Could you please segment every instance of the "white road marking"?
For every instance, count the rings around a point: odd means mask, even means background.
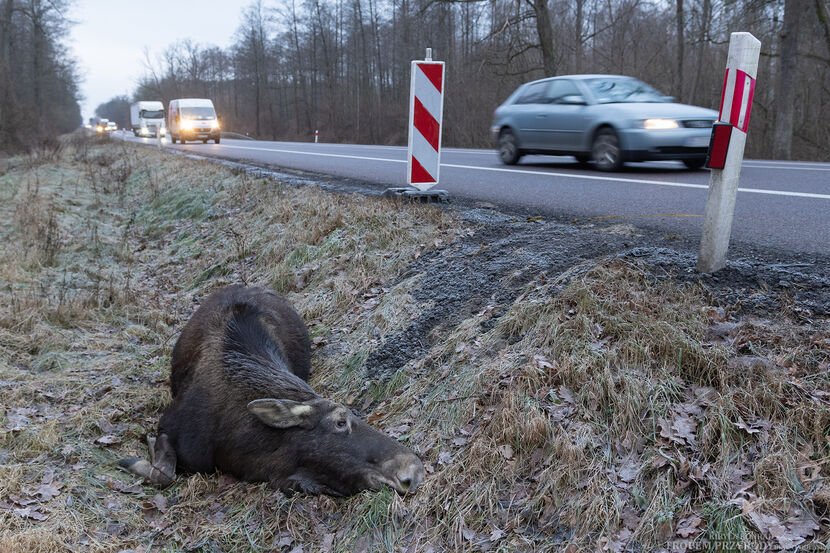
[[[284,153],[315,156],[327,157],[344,158],[374,161],[381,161],[401,163],[406,163],[406,160],[400,160],[394,159],[363,156],[314,152],[309,152],[293,150],[254,147],[234,146],[223,144],[219,148],[227,148],[249,150]]]
[[[772,169],[791,170],[814,171],[830,171],[830,167],[819,167],[795,166],[780,164],[756,164],[756,162],[744,162],[743,167],[751,168]]]
[[[570,173],[548,172],[504,168],[482,167],[442,163],[442,167],[523,174],[539,176],[557,176],[577,179],[631,183],[683,188],[708,189],[709,185],[703,184],[683,183],[645,179],[637,179],[618,177],[586,175]],[[337,154],[278,149],[223,145],[222,147],[227,148],[273,152],[326,157],[342,158],[401,163],[406,163],[406,160]],[[830,200],[830,194],[824,194],[748,188],[738,188],[739,192],[795,197],[799,197]]]
[[[488,168],[462,165],[446,164],[442,164],[442,166],[464,169],[484,170],[525,174],[530,174],[540,176],[559,176],[579,179],[648,184],[672,187],[687,188],[708,189],[709,185],[686,183],[680,183],[668,181],[661,181],[645,179],[636,179],[616,177],[604,177],[567,173],[541,172],[515,169],[497,168]],[[822,194],[773,190],[745,188],[737,188],[741,192],[774,195],[824,199],[830,200],[830,194]]]

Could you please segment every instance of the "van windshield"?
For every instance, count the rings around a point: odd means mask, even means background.
[[[141,110],[140,117],[147,119],[158,119],[163,118],[164,114],[164,110]]]
[[[210,107],[182,107],[181,110],[182,117],[186,119],[200,120],[215,119],[216,117],[214,108]]]

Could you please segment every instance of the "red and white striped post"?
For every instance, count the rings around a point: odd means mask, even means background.
[[[416,60],[411,62],[411,81],[408,138],[407,184],[424,192],[439,182],[441,129],[443,109],[444,73],[444,62],[432,61],[431,48],[427,48],[426,59],[422,61]]]
[[[319,131],[316,129],[315,128],[314,135],[314,143],[318,143],[318,137]]]
[[[707,164],[711,169],[709,192],[706,204],[698,262],[698,270],[705,273],[712,273],[724,267],[730,238],[739,179],[742,164],[760,54],[760,41],[748,32],[731,33],[718,123],[713,128]]]

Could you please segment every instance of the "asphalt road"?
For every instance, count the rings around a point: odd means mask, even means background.
[[[571,157],[525,156],[517,166],[503,166],[493,150],[447,148],[442,150],[439,188],[447,190],[452,197],[489,203],[532,214],[559,218],[627,223],[699,241],[710,176],[706,170],[690,171],[678,162],[632,163],[619,173],[608,174],[577,164]],[[743,165],[732,234],[732,244],[799,254],[830,254],[830,163],[746,160]],[[362,180],[384,187],[405,186],[406,149],[402,147],[237,140],[223,139],[220,145],[195,143],[165,146],[195,153]],[[155,144],[155,139],[140,139],[124,134],[126,140]]]

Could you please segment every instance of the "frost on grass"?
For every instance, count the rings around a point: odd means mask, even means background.
[[[555,276],[526,268],[513,293],[490,294],[474,306],[459,303],[458,312],[418,340],[419,355],[378,378],[370,378],[366,359],[435,307],[418,292],[429,281],[427,257],[456,272],[468,270],[477,250],[455,246],[464,238],[492,231],[437,210],[283,185],[212,165],[120,144],[75,141],[58,156],[37,162],[13,159],[0,179],[0,399],[0,551],[122,550],[185,551],[535,551],[658,550],[674,541],[702,539],[792,547],[828,538],[828,349],[828,321],[796,322],[785,313],[774,321],[736,316],[730,306],[714,306],[704,288],[654,280],[644,266],[622,260],[588,260]],[[413,447],[428,464],[425,486],[412,498],[368,491],[352,498],[289,496],[218,474],[185,476],[160,493],[115,470],[117,458],[146,453],[142,436],[153,430],[167,397],[168,356],[179,331],[202,297],[221,284],[240,282],[269,286],[287,295],[308,320],[314,346],[313,386],[363,412],[368,421]]]

